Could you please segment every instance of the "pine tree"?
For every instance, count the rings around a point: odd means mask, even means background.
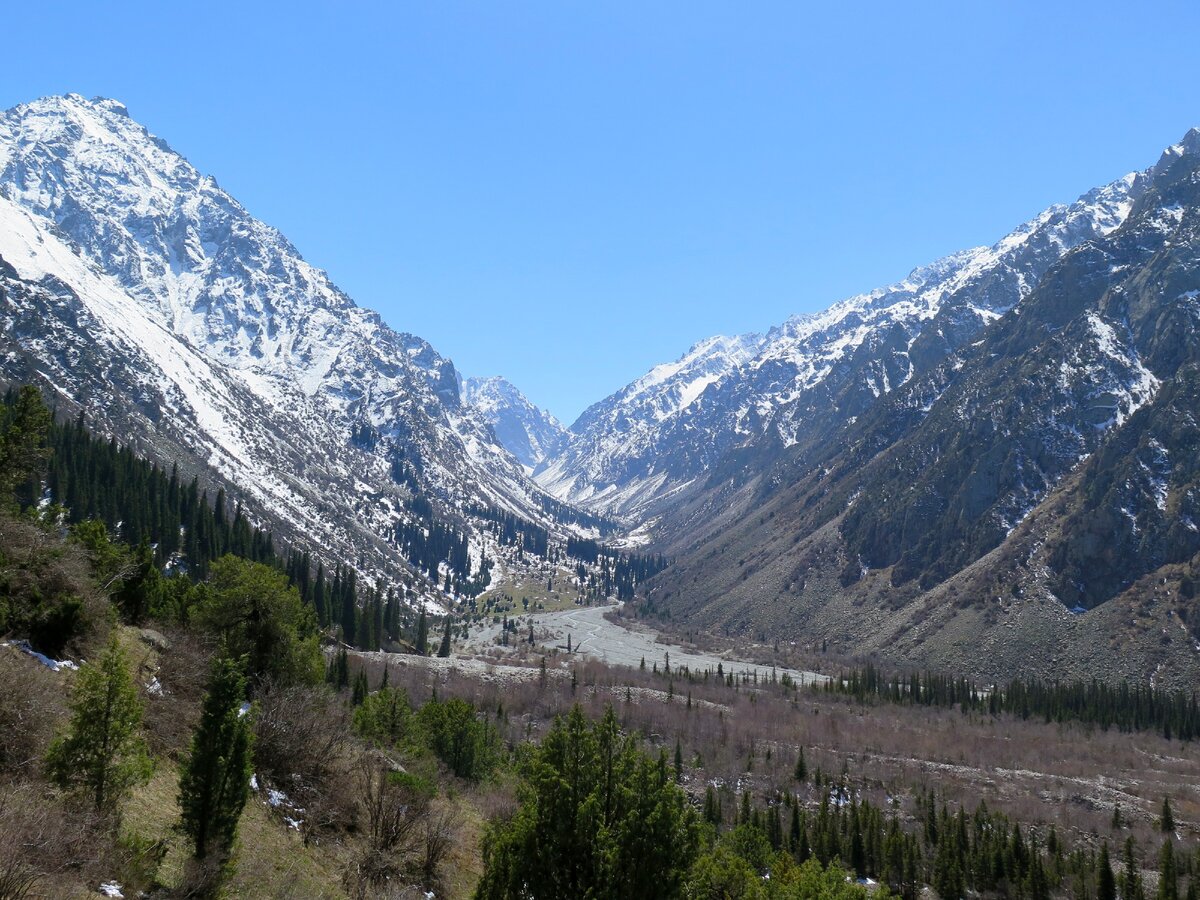
[[[1176,829],[1169,797],[1164,796],[1160,820],[1160,827],[1163,832],[1172,832]]]
[[[1096,900],[1117,900],[1117,884],[1116,879],[1112,874],[1112,864],[1109,859],[1109,842],[1104,840],[1104,844],[1100,847],[1100,861],[1097,866],[1096,883]]]
[[[52,743],[46,755],[49,776],[62,787],[88,792],[97,811],[110,812],[133,786],[149,778],[152,768],[139,732],[143,711],[123,652],[114,635],[97,665],[84,664],[77,675],[70,705],[72,714],[67,732]]]
[[[249,782],[252,772],[251,754],[252,738],[247,710],[242,705],[245,697],[246,683],[237,662],[223,657],[214,663],[202,709],[200,722],[192,739],[190,754],[180,781],[179,801],[184,829],[193,842],[196,858],[204,858],[214,842],[221,855],[225,855],[232,846],[240,816],[249,795]]]
[[[1159,900],[1178,900],[1177,877],[1177,871],[1172,843],[1172,838],[1168,837],[1162,846],[1159,859],[1159,880],[1157,896]]]
[[[674,761],[675,779],[676,783],[682,783],[683,777],[683,759],[680,741],[677,739],[675,748]]]
[[[365,670],[360,668],[355,678],[352,693],[352,705],[356,707],[361,705],[369,694],[369,688],[366,676]]]
[[[427,655],[428,649],[428,623],[425,610],[422,606],[418,621],[416,643],[416,650],[419,655],[423,656]]]
[[[805,757],[804,748],[801,746],[794,771],[794,776],[797,781],[802,782],[806,781],[807,777],[807,767]]]
[[[451,654],[451,619],[447,615],[445,624],[445,628],[441,643],[437,655],[440,658],[448,658]]]

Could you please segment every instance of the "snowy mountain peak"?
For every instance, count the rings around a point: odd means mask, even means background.
[[[480,412],[493,428],[502,445],[527,467],[534,468],[548,456],[558,451],[569,437],[568,432],[554,416],[531,403],[517,388],[504,378],[494,376],[486,378],[467,378],[463,384],[463,402]]]
[[[299,538],[352,559],[370,550],[380,571],[395,563],[395,529],[418,491],[452,518],[473,506],[490,505],[534,520],[542,517],[542,495],[478,412],[461,404],[461,379],[453,364],[422,339],[390,329],[375,313],[359,308],[320,270],[308,263],[279,231],[253,217],[240,203],[139,123],[116,101],[71,95],[41,99],[0,113],[0,190],[9,231],[1,252],[23,279],[52,276],[65,286],[68,305],[56,337],[64,348],[121,348],[116,354],[96,351],[97,365],[115,367],[108,376],[56,366],[55,389],[83,401],[98,423],[115,429],[118,408],[142,409],[146,416],[120,423],[128,438],[158,444],[171,439],[248,494]],[[25,354],[47,359],[46,336],[8,332]],[[36,320],[33,307],[20,313]]]
[[[698,483],[733,450],[759,444],[768,455],[776,448],[820,439],[838,425],[863,413],[878,399],[973,340],[982,329],[1021,302],[1051,265],[1076,246],[1109,233],[1123,222],[1148,182],[1145,175],[1131,175],[1092,191],[1070,204],[1054,205],[991,245],[960,251],[914,269],[900,282],[837,302],[821,312],[792,316],[763,335],[703,340],[673,363],[663,363],[586,411],[571,428],[576,438],[534,472],[538,484],[560,497],[602,512],[638,519],[651,514],[691,485]]]

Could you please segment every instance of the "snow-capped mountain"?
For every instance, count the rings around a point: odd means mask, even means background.
[[[1071,249],[1117,229],[1144,188],[1145,175],[1131,175],[1084,195],[1072,204],[1053,206],[991,246],[962,251],[911,272],[902,282],[839,302],[820,314],[793,317],[764,335],[712,338],[697,345],[676,363],[659,366],[628,387],[590,408],[572,427],[573,440],[535,471],[536,481],[558,497],[603,512],[638,520],[665,508],[733,451],[752,446],[759,456],[827,437],[835,427],[867,411],[881,395],[889,393],[976,338],[986,325],[1017,305],[1036,285],[1045,271]]]
[[[548,457],[556,453],[568,438],[567,430],[554,416],[531,403],[516,387],[504,378],[496,376],[487,378],[467,378],[463,384],[463,398],[466,404],[480,412],[485,420],[491,424],[501,444],[531,470]]]
[[[700,342],[674,363],[662,364],[618,392],[588,408],[571,427],[570,438],[533,472],[538,483],[562,499],[600,511],[623,514],[642,509],[648,502],[668,494],[679,482],[673,480],[664,458],[661,435],[667,426],[684,415],[708,388],[754,357],[764,341],[758,334],[731,338],[717,337]],[[701,468],[721,450],[698,441],[677,449],[688,457],[692,468]],[[630,470],[639,463],[641,475],[630,475]]]
[[[470,506],[487,504],[535,520],[544,518],[542,496],[481,415],[460,401],[461,380],[452,363],[419,338],[391,330],[375,313],[359,308],[276,230],[252,217],[238,202],[130,116],[119,102],[68,95],[20,105],[0,115],[0,253],[8,267],[7,375],[38,372],[63,396],[83,406],[92,420],[123,439],[182,450],[245,492],[259,510],[309,543],[352,559],[367,554],[380,571],[397,565],[394,529],[418,493],[451,518]],[[54,316],[44,305],[55,299]]]
[[[1080,244],[1046,269],[1021,301],[948,356],[911,376],[816,442],[799,441],[740,479],[712,480],[666,518],[676,564],[651,589],[656,608],[693,627],[818,639],[852,653],[873,652],[903,664],[933,665],[1000,679],[1024,673],[1047,677],[1124,677],[1190,686],[1200,675],[1200,309],[1200,128],[1166,151],[1155,166],[1127,182],[1131,202],[1119,226]]]

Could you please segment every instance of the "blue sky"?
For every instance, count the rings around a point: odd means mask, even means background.
[[[1160,150],[1200,121],[1200,84],[1194,74],[1200,3],[882,3],[819,9],[798,2],[438,3],[26,4],[7,10],[0,106],[67,90],[114,98],[294,243],[362,305],[378,309],[392,326],[424,336],[468,374],[503,374],[563,420],[708,334],[753,331],[901,277],[913,267],[962,247],[991,242],[1045,207],[1154,162]]]

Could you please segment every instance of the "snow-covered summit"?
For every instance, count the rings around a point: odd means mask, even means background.
[[[145,397],[92,396],[84,403],[100,423],[116,405],[151,410],[146,429],[188,422],[180,437],[192,451],[317,545],[348,551],[364,535],[381,547],[391,541],[411,490],[418,489],[452,512],[481,502],[535,518],[540,515],[539,491],[478,412],[461,405],[461,379],[453,365],[425,341],[390,329],[375,313],[360,308],[276,229],[254,218],[240,203],[129,115],[118,101],[70,94],[23,104],[0,114],[0,189],[10,238],[0,251],[22,278],[55,277],[78,295],[96,333],[69,337],[99,343],[136,339],[142,372],[138,379]],[[86,376],[66,369],[54,386],[70,397]],[[23,350],[44,356],[32,337]]]
[[[492,426],[501,444],[531,469],[558,450],[569,437],[565,428],[553,415],[531,403],[515,386],[502,377],[495,376],[486,378],[467,378],[463,384],[463,399],[465,403],[479,411]]]
[[[916,269],[900,282],[838,302],[819,313],[793,316],[765,333],[703,340],[675,363],[662,364],[591,408],[572,427],[574,440],[535,471],[537,481],[557,496],[608,513],[638,518],[648,515],[709,472],[731,449],[763,441],[785,447],[816,437],[834,425],[860,414],[876,400],[974,338],[984,326],[1017,305],[1055,261],[1081,243],[1107,234],[1122,223],[1145,186],[1146,175],[1131,175],[1085,194],[1072,204],[1052,206],[991,246],[963,250]]]

